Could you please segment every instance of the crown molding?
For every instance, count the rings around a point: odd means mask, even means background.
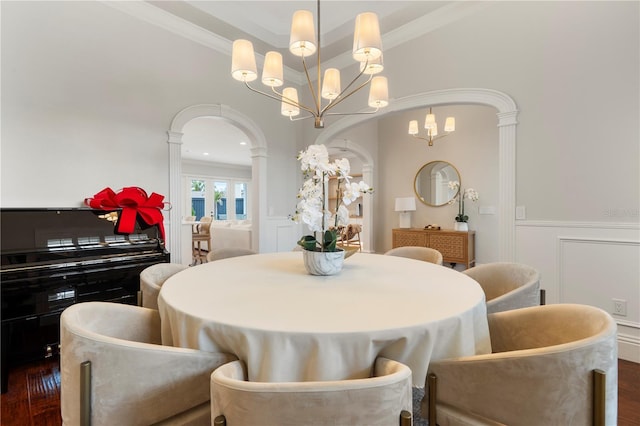
[[[101,3],[127,14],[140,20],[151,24],[209,48],[230,57],[232,53],[232,41],[218,35],[201,27],[154,6],[144,1],[119,1],[101,0]],[[289,77],[300,85],[307,82],[304,74],[286,66],[283,68]],[[258,68],[264,63],[264,55],[255,53]]]
[[[232,48],[232,41],[216,34],[144,1],[117,1],[101,0],[102,3],[129,15],[212,49],[227,56],[231,56]],[[456,1],[426,15],[419,17],[404,25],[381,35],[386,49],[392,48],[473,14],[488,7],[492,2],[478,1]],[[345,52],[324,62],[324,66],[342,69],[354,64],[351,52]],[[285,71],[289,79],[300,85],[306,84],[305,74],[285,66]],[[264,62],[264,55],[256,53],[257,66],[261,66]],[[309,69],[309,75],[317,75],[317,66]]]

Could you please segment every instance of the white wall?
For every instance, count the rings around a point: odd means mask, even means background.
[[[295,195],[295,183],[289,178],[294,174],[295,135],[270,100],[257,97],[231,82],[226,56],[123,13],[100,2],[2,2],[2,206],[79,206],[82,200],[108,186],[116,190],[125,186],[136,186],[165,195],[172,202],[168,193],[168,162],[167,131],[174,116],[186,106],[207,103],[223,103],[252,117],[266,135],[268,148],[267,187],[277,188],[267,198],[273,214],[289,214],[288,201]]]

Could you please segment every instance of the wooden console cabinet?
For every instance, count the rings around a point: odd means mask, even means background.
[[[392,240],[393,248],[405,246],[420,246],[434,248],[442,253],[444,262],[453,264],[462,263],[468,268],[475,266],[475,231],[436,230],[416,228],[398,228],[392,230]]]

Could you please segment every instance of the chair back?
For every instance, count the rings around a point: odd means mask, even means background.
[[[275,383],[247,382],[246,366],[240,361],[229,363],[217,369],[211,376],[212,425],[223,417],[229,425],[276,425],[280,426],[307,425],[400,425],[401,413],[411,416],[412,406],[411,372],[409,368],[401,363],[383,358],[378,358],[373,369],[373,377],[362,379],[316,382],[297,382]]]
[[[487,313],[493,313],[508,310],[540,305],[540,273],[534,268],[525,264],[506,262],[495,262],[475,266],[462,272],[479,283],[484,292],[487,305]]]
[[[613,425],[617,423],[617,352],[616,323],[608,313],[594,306],[570,304],[553,304],[499,312],[488,316],[493,354],[489,354],[433,361],[428,370],[437,377],[436,406],[438,424],[456,424],[455,418],[486,419],[473,424],[498,424],[595,425]]]
[[[188,268],[189,266],[175,263],[159,263],[145,268],[140,274],[140,290],[142,294],[142,306],[151,309],[158,309],[157,299],[161,288],[165,281],[171,276]]]
[[[241,256],[257,254],[252,250],[244,248],[235,248],[222,248],[216,249],[207,254],[206,258],[208,262],[213,261],[229,258]]]
[[[215,368],[236,359],[233,355],[166,346],[161,345],[160,317],[158,311],[141,307],[109,302],[85,302],[72,305],[63,311],[60,321],[61,355],[60,360],[61,394],[61,412],[64,425],[147,425],[161,422],[177,424],[208,424],[210,417],[209,388],[210,375]]]
[[[437,250],[429,247],[409,246],[400,247],[394,248],[386,252],[385,255],[409,258],[428,262],[440,265],[443,265],[443,255]]]
[[[202,222],[200,223],[196,226],[196,230],[193,234],[194,237],[200,237],[204,239],[207,239],[210,235],[210,231],[212,224],[211,220],[206,222]]]

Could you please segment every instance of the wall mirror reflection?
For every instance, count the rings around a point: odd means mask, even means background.
[[[455,189],[449,188],[449,181],[460,181],[460,176],[458,170],[451,163],[444,161],[432,161],[422,166],[417,173],[414,182],[414,190],[420,201],[427,205],[435,207],[446,205],[454,199],[458,193],[459,187]]]

